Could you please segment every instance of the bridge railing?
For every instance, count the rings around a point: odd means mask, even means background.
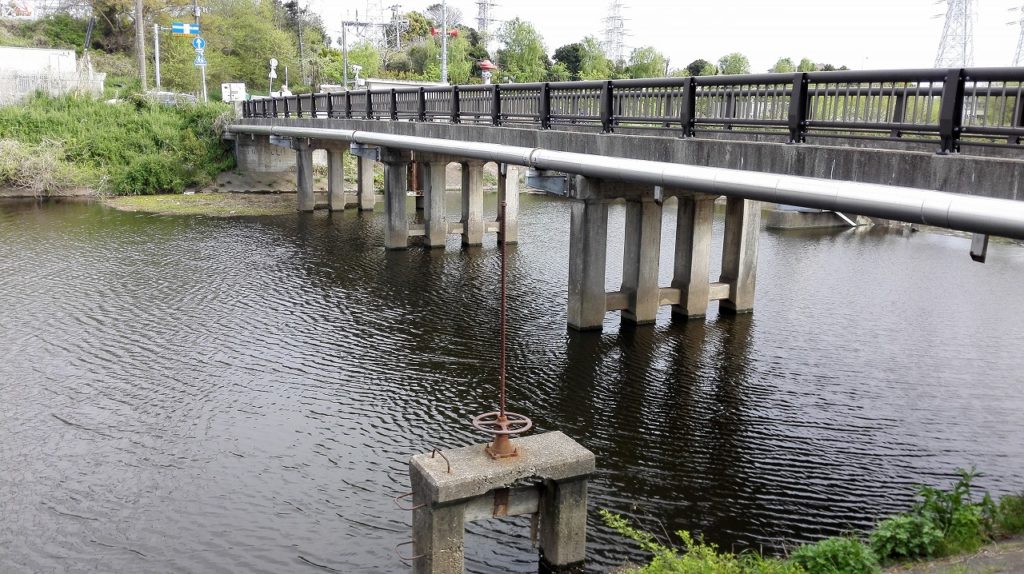
[[[604,132],[672,132],[682,137],[709,135],[778,138],[795,144],[813,139],[841,138],[936,142],[942,152],[957,152],[962,143],[995,146],[1017,146],[1024,137],[1024,68],[979,68],[820,72],[623,80],[452,86],[353,91],[252,99],[243,106],[244,117],[309,117],[442,122],[564,129],[598,129]]]

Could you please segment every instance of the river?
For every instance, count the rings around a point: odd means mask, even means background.
[[[219,219],[118,212],[97,204],[0,202],[0,571],[405,572],[392,548],[411,537],[409,513],[396,509],[391,498],[408,491],[407,459],[415,453],[483,441],[467,421],[495,406],[498,262],[493,235],[479,248],[462,251],[453,237],[446,250],[383,251],[381,212]],[[561,430],[597,453],[598,472],[591,484],[588,571],[599,572],[643,554],[599,524],[596,508],[629,514],[651,531],[690,529],[728,549],[771,548],[872,525],[878,517],[907,508],[916,483],[949,484],[957,467],[978,466],[981,486],[996,494],[1024,490],[1024,248],[994,242],[985,266],[970,261],[967,238],[935,231],[841,230],[761,233],[756,313],[739,317],[710,315],[707,320],[672,324],[666,307],[653,328],[620,328],[617,314],[608,314],[603,334],[573,334],[565,329],[569,209],[564,200],[523,195],[521,243],[509,252],[510,408],[531,416],[540,430]],[[466,538],[470,572],[536,572],[525,518],[473,523]],[[608,289],[616,290],[621,272],[623,208],[611,211]],[[668,284],[674,217],[666,215],[662,283]],[[715,227],[716,254],[721,242],[721,213]]]

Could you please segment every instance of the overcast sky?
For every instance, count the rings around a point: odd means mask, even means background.
[[[671,68],[682,67],[699,57],[713,62],[723,55],[737,50],[749,57],[754,72],[766,71],[780,57],[809,58],[816,62],[861,69],[933,67],[943,23],[946,1],[924,0],[736,0],[688,1],[624,0],[628,48],[651,45],[669,57]],[[550,55],[558,47],[592,34],[602,40],[603,20],[609,10],[607,0],[583,1],[565,0],[499,0],[495,17],[505,20],[517,17],[532,22],[541,34]],[[975,0],[974,66],[1011,66],[1020,29],[1006,24],[1019,18],[1019,12],[1009,10],[1023,5],[1024,0]],[[329,32],[338,37],[342,18],[366,17],[367,0],[307,0],[309,7],[322,15]],[[477,7],[474,0],[451,0],[448,5],[461,9],[465,23],[476,28]],[[434,1],[418,2],[402,2],[402,11],[422,10]],[[376,5],[390,6],[394,0],[376,1]]]

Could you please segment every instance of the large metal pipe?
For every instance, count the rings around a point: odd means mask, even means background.
[[[793,176],[557,151],[543,149],[352,130],[275,126],[233,125],[228,128],[231,133],[344,141],[518,165],[600,179],[626,182],[843,212],[1024,240],[1024,202],[904,187]]]

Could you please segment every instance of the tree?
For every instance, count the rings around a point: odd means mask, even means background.
[[[510,78],[516,82],[527,82],[540,81],[546,76],[548,59],[542,38],[531,24],[520,19],[516,18],[506,22],[500,29],[497,36],[503,46],[497,53],[502,75]]]
[[[791,58],[785,57],[779,59],[769,71],[773,73],[791,73],[796,71],[796,67]]]
[[[578,78],[573,78],[569,68],[562,62],[556,61],[548,71],[547,80],[552,82],[559,81],[577,80]]]
[[[630,78],[656,78],[663,77],[666,72],[667,62],[666,57],[652,47],[647,46],[632,50],[628,63],[625,69],[626,75]]]
[[[808,58],[802,58],[798,66],[797,71],[802,72],[809,72],[816,71],[817,67],[815,63]]]
[[[748,58],[741,53],[735,52],[725,55],[719,59],[719,68],[722,74],[728,75],[743,74],[750,74],[750,66]]]
[[[716,75],[717,70],[711,62],[703,59],[697,59],[686,66],[686,71],[693,77],[709,75]]]
[[[457,27],[462,23],[462,13],[460,9],[449,6],[445,10],[441,4],[434,4],[425,9],[425,14],[434,24],[438,28],[442,28],[442,23],[445,19],[444,15],[446,12],[447,27],[449,30]]]
[[[379,75],[381,60],[380,54],[374,44],[368,41],[362,41],[349,47],[348,52],[348,56],[349,64],[363,66],[359,76],[363,78],[378,77]]]
[[[611,79],[612,75],[612,65],[605,55],[600,43],[594,36],[586,36],[581,43],[579,80],[594,80]]]
[[[553,59],[556,65],[563,65],[571,80],[580,80],[580,71],[584,47],[580,42],[564,45],[555,50]]]

